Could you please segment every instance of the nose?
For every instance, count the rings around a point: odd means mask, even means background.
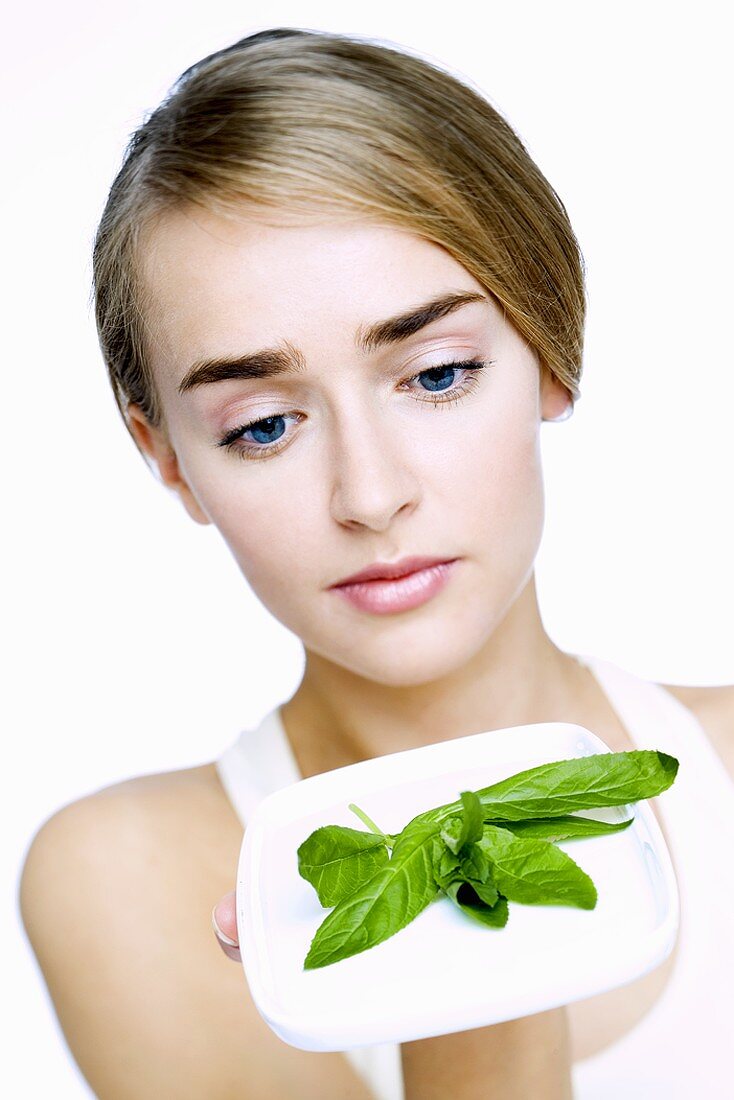
[[[419,499],[420,489],[419,479],[410,464],[400,432],[406,430],[392,422],[388,424],[388,417],[378,409],[368,416],[363,409],[343,418],[339,430],[335,431],[332,458],[332,485],[331,504],[333,517],[344,526],[354,529],[367,528],[378,531],[386,530],[397,513],[413,511]]]

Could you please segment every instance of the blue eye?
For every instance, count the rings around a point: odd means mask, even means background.
[[[427,392],[442,392],[449,387],[443,383],[451,383],[454,379],[447,376],[447,372],[455,372],[459,369],[470,370],[474,370],[484,366],[484,363],[473,362],[471,363],[452,363],[441,365],[424,370],[407,381],[413,381],[424,376],[439,376],[428,378],[432,388],[435,384],[437,389],[431,389]],[[451,391],[453,394],[466,392],[460,386],[456,389]]]
[[[426,376],[430,389],[421,391],[428,395],[417,399],[435,406],[444,406],[460,400],[479,384],[478,372],[496,361],[474,360],[451,362],[424,369],[402,383],[403,388]],[[301,414],[285,413],[257,419],[237,427],[224,436],[217,445],[235,453],[245,459],[258,459],[275,455],[287,445],[289,437],[283,437],[283,423],[288,419],[301,420]],[[452,387],[453,374],[460,371],[466,372],[460,384]],[[258,446],[240,442],[246,433],[253,435]]]
[[[300,419],[296,414],[277,414],[272,416],[256,420],[236,427],[218,442],[218,446],[238,453],[243,457],[251,457],[252,450],[258,452],[257,457],[261,454],[270,454],[278,448],[278,442],[283,438],[279,425],[289,418]],[[262,441],[265,445],[256,447],[242,446],[238,441],[246,432],[255,433],[269,437]]]
[[[280,422],[284,421],[285,417],[276,415],[255,422],[251,425],[250,430],[253,434],[258,433],[267,435],[271,435],[275,429],[274,426]],[[277,434],[275,439],[256,439],[255,442],[269,444],[278,440]]]

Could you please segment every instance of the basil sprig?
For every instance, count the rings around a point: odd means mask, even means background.
[[[442,892],[466,915],[488,927],[503,928],[508,921],[508,900],[525,904],[566,905],[593,910],[598,894],[590,877],[554,842],[613,833],[629,827],[632,817],[616,824],[573,815],[574,810],[626,804],[657,795],[672,785],[680,763],[675,757],[655,750],[632,750],[557,761],[521,771],[479,791],[462,791],[459,800],[418,814],[396,835],[385,834],[354,804],[349,806],[369,828],[369,832],[330,824],[317,829],[297,848],[299,874],[313,885],[323,907],[333,907],[314,934],[303,969],[321,968],[377,945],[405,927]]]

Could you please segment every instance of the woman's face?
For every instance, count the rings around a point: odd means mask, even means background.
[[[395,686],[429,682],[465,664],[481,649],[531,576],[543,526],[544,502],[539,443],[540,420],[560,414],[569,399],[563,386],[540,371],[538,359],[476,280],[443,249],[407,232],[360,222],[318,224],[236,222],[198,211],[169,213],[147,240],[144,276],[152,301],[148,316],[153,369],[160,389],[168,434],[151,431],[133,407],[135,434],[198,522],[216,524],[258,599],[315,654],[370,679]],[[377,561],[393,561],[411,555],[456,559],[446,586],[417,608],[385,614],[360,610],[329,586]],[[384,324],[446,295],[480,295],[422,326],[423,318],[391,327]],[[220,364],[266,351],[249,364],[249,378]],[[469,360],[489,364],[475,372],[457,365]],[[293,368],[267,374],[277,358]]]

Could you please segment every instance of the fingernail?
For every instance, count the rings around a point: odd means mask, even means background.
[[[217,923],[215,914],[216,906],[212,909],[212,917],[211,915],[213,929],[217,937],[222,943],[234,948],[238,947],[237,942],[228,937],[222,932]]]

